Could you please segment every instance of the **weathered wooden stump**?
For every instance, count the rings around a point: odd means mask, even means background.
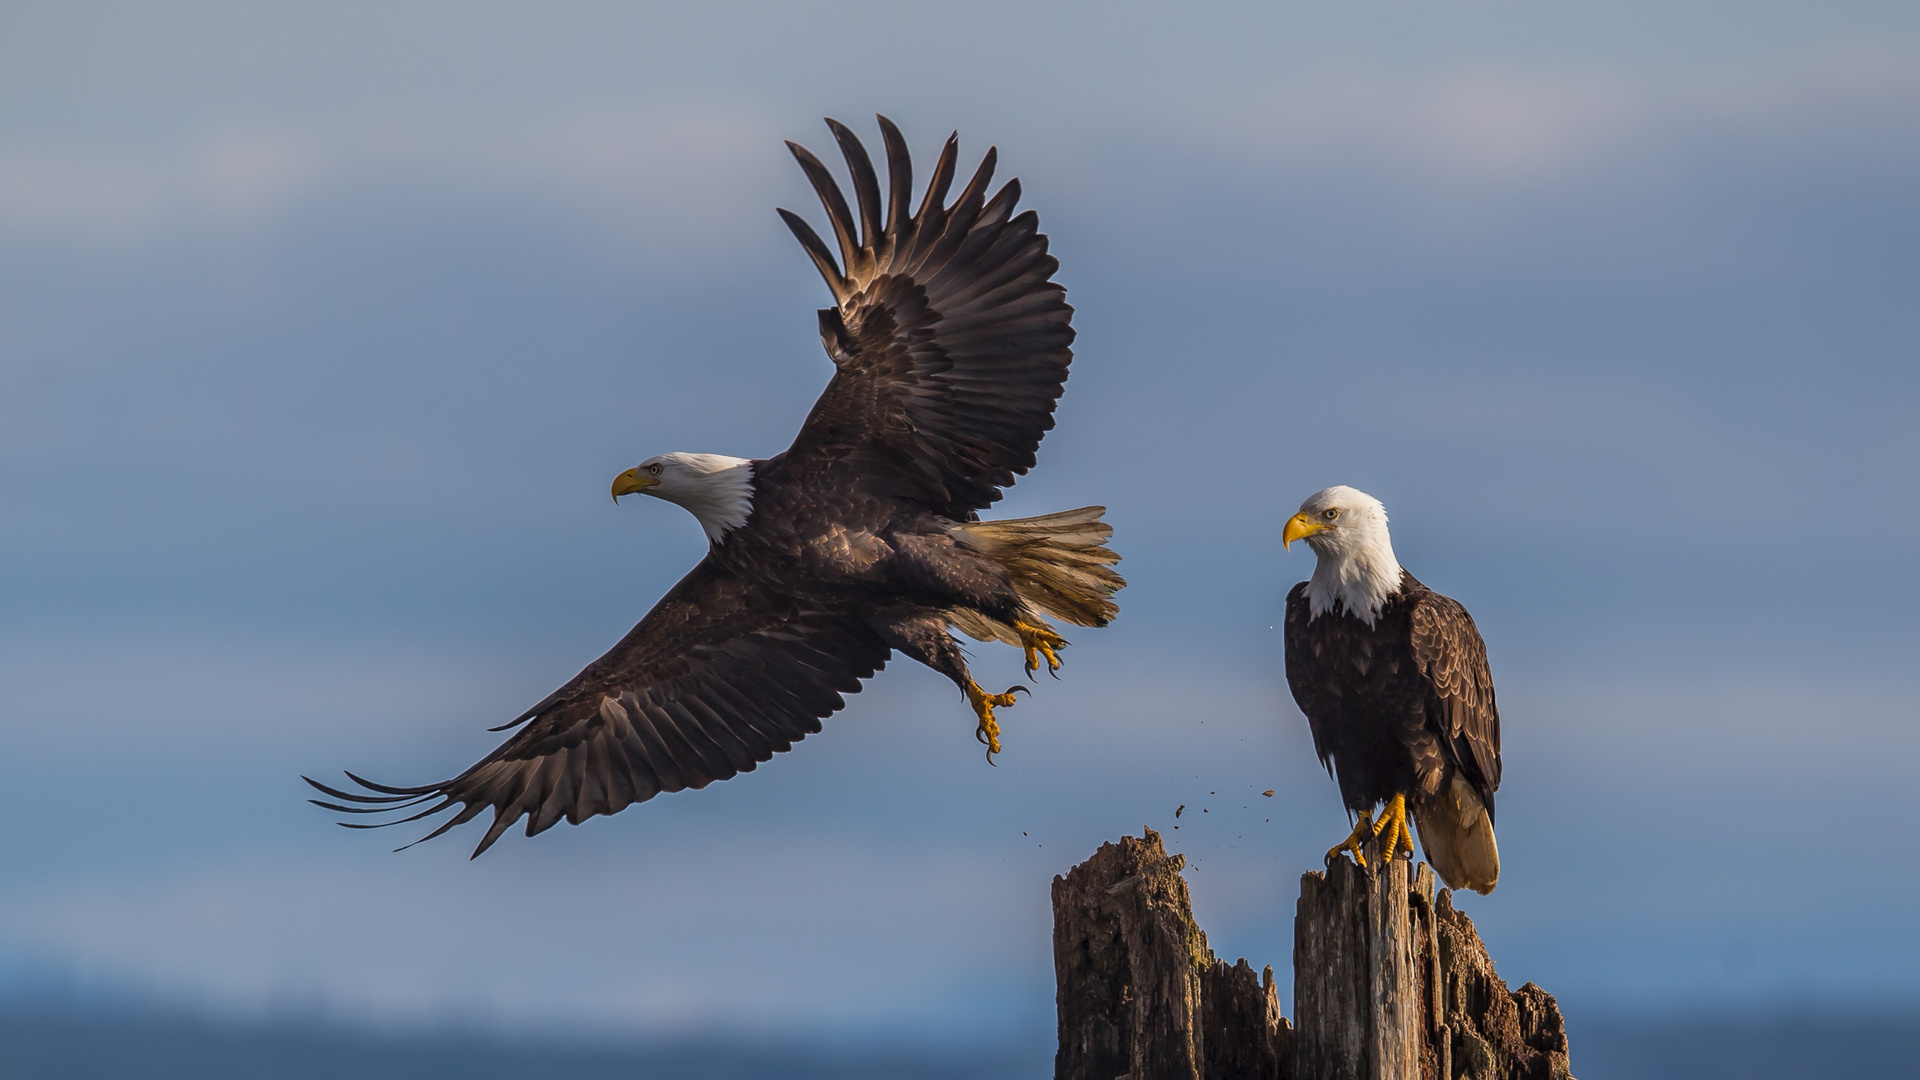
[[[1370,871],[1341,858],[1324,872],[1303,874],[1295,924],[1295,1076],[1317,1080],[1571,1080],[1564,1023],[1552,996],[1531,982],[1510,993],[1468,918],[1453,908],[1450,890],[1436,890],[1432,869],[1396,860]]]
[[[1185,857],[1166,855],[1160,836],[1149,828],[1143,838],[1104,844],[1089,860],[1053,881],[1054,943],[1059,1024],[1056,1078],[1072,1080],[1283,1080],[1290,1054],[1288,1025],[1281,1017],[1271,967],[1258,980],[1244,959],[1232,967],[1214,957],[1192,915],[1188,890],[1180,874]]]
[[[1056,1080],[1571,1080],[1564,1024],[1553,997],[1532,983],[1508,992],[1468,917],[1456,910],[1428,867],[1395,862],[1371,871],[1339,859],[1326,872],[1303,875],[1295,922],[1294,1028],[1280,1015],[1271,967],[1259,981],[1245,960],[1231,967],[1214,957],[1192,915],[1180,856],[1168,857],[1158,835],[1148,829],[1144,837],[1107,845],[1053,884],[1059,1040]]]
[[[1294,927],[1294,1009],[1300,1027],[1294,1062],[1299,1076],[1333,1080],[1420,1080],[1422,1075],[1451,1076],[1445,1068],[1423,1070],[1422,1055],[1431,1045],[1423,1036],[1440,1018],[1431,986],[1437,981],[1426,963],[1432,934],[1432,873],[1423,863],[1416,888],[1409,888],[1408,863],[1394,860],[1373,874],[1342,858],[1325,873],[1303,874]],[[1416,915],[1416,897],[1428,898]]]
[[[1472,1080],[1571,1080],[1569,1050],[1564,1021],[1553,996],[1531,981],[1512,992],[1498,974],[1469,917],[1453,909],[1450,891],[1442,889],[1433,903],[1439,999],[1442,1005],[1442,1026],[1436,1033],[1436,1048],[1443,1048],[1451,1071],[1431,1075]]]

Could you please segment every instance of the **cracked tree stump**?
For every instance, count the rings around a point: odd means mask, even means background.
[[[1431,868],[1396,860],[1372,871],[1340,858],[1323,873],[1303,874],[1295,924],[1295,1076],[1316,1080],[1571,1080],[1565,1025],[1553,997],[1531,982],[1510,993],[1468,917],[1453,908],[1450,890],[1438,890]]]
[[[1188,891],[1181,873],[1185,857],[1167,855],[1158,834],[1149,829],[1143,837],[1105,844],[1084,863],[1053,881],[1054,941],[1059,1027],[1056,1078],[1071,1080],[1284,1080],[1290,1058],[1289,1029],[1280,1012],[1271,967],[1259,979],[1244,959],[1232,967],[1214,957],[1192,915]]]
[[[1431,938],[1430,901],[1423,916],[1414,914],[1407,863],[1395,859],[1373,874],[1342,858],[1325,873],[1303,874],[1295,922],[1294,967],[1294,1009],[1299,1028],[1294,1067],[1300,1076],[1338,1080],[1422,1080],[1422,1055],[1429,1045],[1423,1035],[1436,1019],[1428,989],[1433,975],[1421,961],[1427,952],[1415,938]],[[1421,882],[1431,897],[1432,874],[1423,864]]]
[[[1295,1027],[1280,1015],[1271,967],[1260,980],[1244,959],[1232,967],[1216,959],[1192,916],[1180,856],[1168,857],[1156,832],[1110,844],[1053,884],[1059,1041],[1057,1080],[1571,1080],[1565,1025],[1553,996],[1531,983],[1509,992],[1467,917],[1453,908],[1450,891],[1437,890],[1431,869],[1397,861],[1373,871],[1339,859],[1324,873],[1303,874],[1295,921]]]
[[[1442,1021],[1435,1043],[1450,1057],[1450,1071],[1430,1075],[1471,1080],[1571,1080],[1568,1043],[1564,1021],[1553,996],[1531,981],[1512,992],[1498,974],[1469,917],[1453,909],[1450,890],[1442,890],[1431,904],[1437,940],[1433,962],[1438,979]]]

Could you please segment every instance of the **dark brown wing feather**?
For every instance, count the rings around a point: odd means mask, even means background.
[[[1014,216],[1020,185],[1012,180],[989,199],[986,194],[997,156],[992,149],[956,200],[945,203],[958,155],[957,135],[946,142],[918,212],[907,215],[912,179],[906,143],[893,123],[880,117],[888,158],[888,193],[883,211],[879,180],[863,146],[847,127],[828,120],[852,176],[853,208],[821,161],[797,144],[788,144],[820,197],[829,219],[839,256],[799,217],[785,209],[780,212],[828,284],[837,306],[820,312],[822,340],[838,369],[787,455],[789,465],[804,482],[914,500],[957,521],[1001,498],[1001,490],[1030,468],[1067,378],[1073,335],[1064,287],[1050,280],[1058,266],[1031,210]]]
[[[1457,601],[1429,591],[1411,608],[1411,641],[1415,659],[1430,682],[1439,701],[1445,725],[1441,734],[1450,741],[1457,762],[1466,770],[1469,779],[1487,795],[1498,788],[1501,777],[1499,716],[1484,643],[1469,613]]]
[[[620,643],[553,694],[506,726],[525,725],[494,752],[452,780],[416,787],[388,787],[349,776],[370,794],[346,792],[307,780],[338,803],[313,800],[328,809],[362,814],[423,808],[399,821],[412,821],[458,806],[454,816],[422,839],[432,838],[493,808],[495,818],[473,854],[478,857],[523,815],[531,837],[564,818],[575,825],[594,815],[611,814],[661,793],[701,787],[748,770],[821,728],[820,720],[844,706],[844,697],[881,668],[890,654],[887,645],[857,616],[823,612],[780,602],[714,565],[710,556],[680,581]]]

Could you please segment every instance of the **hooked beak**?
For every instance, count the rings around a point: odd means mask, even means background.
[[[611,489],[613,499],[617,503],[619,497],[630,494],[639,493],[658,485],[660,481],[656,478],[642,473],[639,468],[635,467],[626,470],[618,475],[613,482]]]
[[[1303,539],[1324,531],[1326,526],[1304,511],[1295,515],[1287,521],[1282,535],[1283,549],[1288,548],[1292,542]]]

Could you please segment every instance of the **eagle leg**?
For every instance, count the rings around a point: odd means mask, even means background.
[[[1412,836],[1409,829],[1405,795],[1401,793],[1394,795],[1385,808],[1378,822],[1374,825],[1372,835],[1380,841],[1380,850],[1383,861],[1390,861],[1397,857],[1402,848],[1410,854],[1414,851]]]
[[[1351,852],[1357,864],[1364,868],[1367,864],[1363,849],[1365,844],[1372,839],[1375,831],[1370,812],[1362,812],[1349,836],[1343,841],[1328,850],[1325,858],[1329,867],[1343,851]]]
[[[1001,694],[988,694],[969,678],[964,687],[965,694],[978,719],[976,738],[987,747],[987,761],[992,764],[994,755],[1002,751],[999,741],[999,727],[994,716],[994,707],[1011,707],[1015,702],[1016,692],[1023,692],[1026,688],[1016,686]]]
[[[1039,624],[1018,621],[1013,625],[1021,640],[1025,653],[1025,670],[1030,680],[1038,670],[1039,659],[1044,657],[1050,674],[1056,678],[1062,663],[1055,651],[1070,644],[1062,636],[1043,623]]]

